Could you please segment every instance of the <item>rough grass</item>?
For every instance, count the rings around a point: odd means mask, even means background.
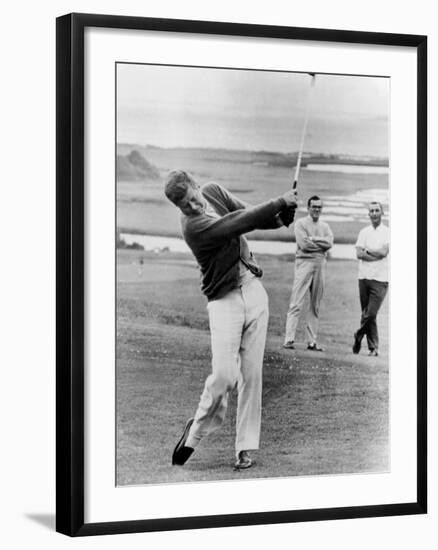
[[[261,449],[255,454],[257,465],[246,472],[233,472],[234,453],[235,394],[231,397],[228,414],[222,428],[204,439],[184,468],[170,466],[172,450],[182,431],[186,419],[194,413],[206,378],[210,371],[210,346],[206,305],[199,291],[199,276],[194,262],[185,254],[147,254],[142,268],[138,262],[139,252],[118,251],[117,396],[117,483],[121,485],[233,479],[373,472],[385,471],[389,468],[388,441],[388,365],[387,332],[388,312],[386,302],[378,318],[383,351],[379,358],[368,358],[365,353],[356,356],[351,353],[352,333],[359,319],[359,311],[355,262],[333,261],[328,264],[327,290],[323,305],[320,342],[325,346],[325,353],[306,352],[304,342],[294,351],[281,350],[283,329],[294,265],[283,258],[269,257],[260,258],[265,271],[264,283],[270,297],[271,315],[264,364],[263,408]],[[299,340],[303,332],[302,326],[298,334]]]

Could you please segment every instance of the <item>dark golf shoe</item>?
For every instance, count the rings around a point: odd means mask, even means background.
[[[295,349],[294,342],[295,341],[288,341],[284,343],[282,347],[285,349],[291,349],[291,350]]]
[[[237,456],[237,459],[234,465],[234,469],[237,470],[242,470],[250,468],[253,464],[253,462],[250,457],[248,451],[240,451]]]
[[[356,331],[354,334],[354,342],[352,348],[352,350],[354,354],[358,354],[360,352],[361,346],[361,339],[358,338],[357,333]]]
[[[194,420],[195,419],[191,418],[187,422],[185,427],[181,438],[178,442],[173,452],[172,457],[172,465],[184,465],[190,457],[194,451],[194,448],[185,446],[185,443],[187,440],[189,432]]]
[[[315,342],[313,343],[309,343],[307,347],[307,350],[322,352],[323,350],[324,349]]]

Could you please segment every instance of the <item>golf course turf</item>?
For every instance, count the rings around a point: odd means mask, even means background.
[[[233,472],[236,398],[235,391],[231,395],[226,419],[222,427],[204,439],[184,467],[171,466],[171,454],[188,418],[194,414],[206,378],[210,371],[210,339],[205,299],[199,290],[199,272],[190,254],[161,253],[127,250],[117,250],[117,328],[116,391],[117,485],[130,485],[243,479],[384,472],[390,470],[388,422],[389,402],[388,296],[377,318],[382,346],[379,357],[368,357],[365,342],[361,354],[354,356],[351,350],[353,332],[358,326],[360,315],[357,281],[357,262],[333,260],[327,264],[327,285],[322,304],[319,343],[325,348],[323,353],[307,351],[304,339],[304,325],[300,323],[295,351],[282,349],[284,323],[290,295],[294,264],[291,257],[266,255],[257,257],[264,270],[263,282],[270,298],[270,319],[264,362],[262,428],[260,449],[251,454],[257,464],[247,471]]]

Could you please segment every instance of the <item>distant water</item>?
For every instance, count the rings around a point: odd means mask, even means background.
[[[329,223],[358,222],[362,224],[369,223],[367,206],[370,201],[378,201],[382,203],[385,212],[384,223],[388,226],[389,218],[389,188],[373,188],[357,191],[347,196],[330,195],[323,203],[323,211],[321,219]],[[127,244],[140,243],[146,250],[158,252],[164,248],[168,248],[171,252],[190,252],[183,239],[156,236],[133,234],[121,234]],[[296,244],[292,242],[255,240],[250,242],[251,249],[256,253],[279,255],[295,253],[296,249]],[[341,171],[353,173],[367,173],[370,169],[377,168],[376,173],[388,173],[388,167],[375,167],[356,165],[315,165],[309,164],[306,170],[323,170],[337,172]],[[330,252],[331,258],[356,260],[356,252],[353,244],[335,244]],[[305,205],[301,205],[298,211],[304,215],[308,213]]]
[[[346,196],[329,195],[323,202],[323,212],[321,218],[323,221],[340,223],[345,222],[357,222],[367,224],[369,221],[367,206],[370,201],[377,201],[383,204],[385,214],[383,222],[388,223],[389,219],[389,190],[384,188],[371,189],[361,190]],[[307,211],[305,206],[300,206],[299,211],[306,215]]]
[[[159,253],[166,248],[172,252],[178,252],[189,253],[190,250],[183,239],[167,237],[145,235],[129,234],[125,233],[120,235],[128,245],[135,242],[143,246],[145,250]],[[291,242],[275,241],[263,241],[249,240],[250,249],[255,253],[276,255],[291,254],[296,252],[296,244]],[[355,248],[353,244],[335,244],[330,252],[331,257],[338,259],[347,259],[352,260],[356,259]]]
[[[314,164],[310,163],[302,168],[309,171],[336,172],[359,174],[389,174],[389,167],[385,166],[354,165],[344,164]]]

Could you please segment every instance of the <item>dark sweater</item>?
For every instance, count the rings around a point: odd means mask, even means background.
[[[253,207],[249,207],[216,183],[208,183],[201,188],[201,192],[220,217],[216,219],[205,213],[194,216],[189,216],[182,215],[181,222],[184,239],[192,251],[200,268],[202,277],[201,289],[209,301],[219,299],[238,286],[239,276],[239,260],[241,256],[246,263],[258,267],[249,251],[246,240],[242,235],[255,229],[271,229],[279,227],[277,214],[286,207],[286,201],[281,197]]]

